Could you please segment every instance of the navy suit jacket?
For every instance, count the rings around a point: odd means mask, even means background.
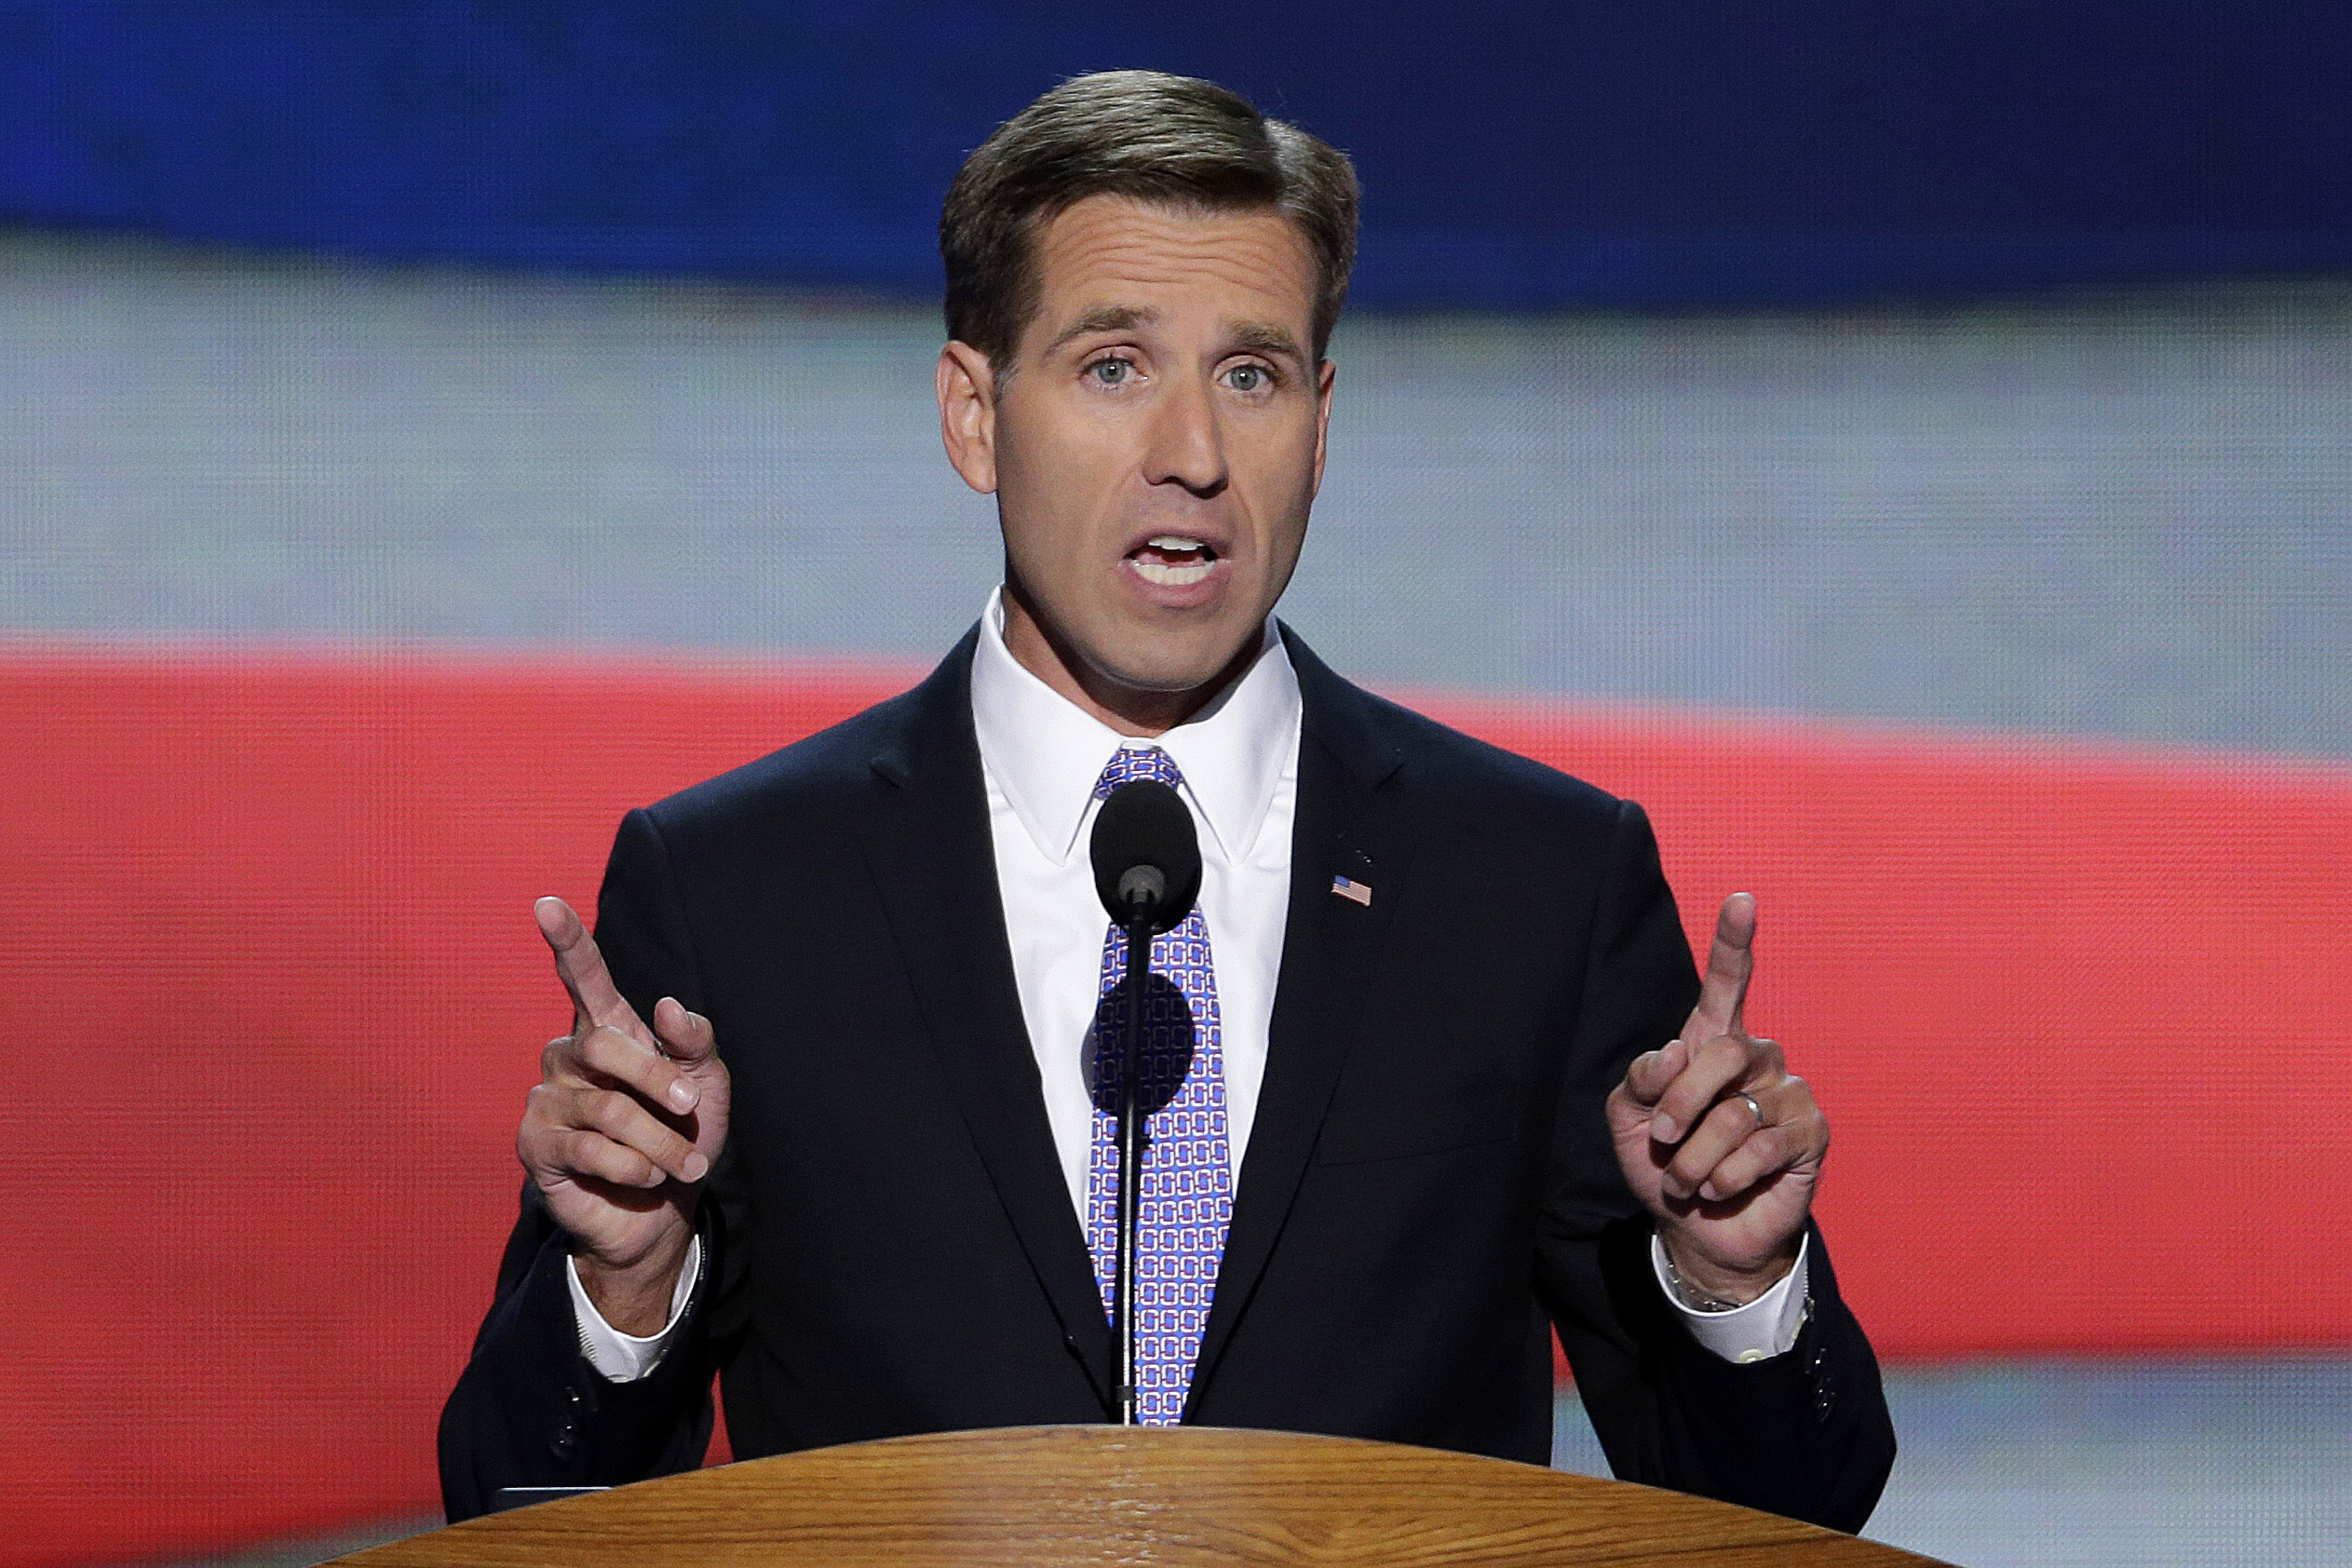
[[[1367,694],[1336,677],[1284,628],[1304,710],[1289,913],[1260,1102],[1185,1421],[1357,1436],[1546,1463],[1551,1445],[1553,1329],[1616,1474],[1857,1530],[1878,1497],[1895,1449],[1874,1360],[1815,1234],[1811,1315],[1792,1354],[1737,1366],[1698,1346],[1660,1294],[1646,1254],[1650,1227],[1616,1169],[1602,1104],[1633,1057],[1677,1034],[1698,981],[1640,807]],[[609,1384],[579,1354],[563,1269],[567,1243],[528,1184],[492,1306],[439,1429],[444,1499],[453,1520],[484,1510],[501,1486],[619,1483],[701,1463],[716,1371],[739,1457],[931,1430],[1108,1420],[1115,1347],[1051,1138],[1009,957],[968,692],[971,635],[919,686],[849,721],[624,819],[604,881],[596,935],[619,987],[643,1016],[664,994],[711,1018],[735,1086],[731,1133],[701,1206],[706,1264],[675,1347],[645,1380]],[[1331,894],[1335,874],[1371,886],[1369,906]]]

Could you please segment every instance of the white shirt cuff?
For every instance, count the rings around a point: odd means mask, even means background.
[[[626,1334],[611,1327],[593,1305],[578,1276],[575,1259],[566,1258],[566,1273],[583,1357],[608,1381],[621,1383],[634,1382],[651,1373],[661,1362],[698,1278],[701,1251],[699,1234],[690,1239],[689,1249],[673,1289],[668,1321],[655,1335],[641,1337]]]
[[[1670,1278],[1663,1241],[1654,1231],[1650,1254],[1660,1289],[1699,1344],[1727,1361],[1749,1363],[1785,1354],[1794,1347],[1809,1304],[1808,1270],[1809,1235],[1801,1241],[1799,1255],[1787,1275],[1756,1300],[1731,1309],[1706,1312],[1684,1304]]]

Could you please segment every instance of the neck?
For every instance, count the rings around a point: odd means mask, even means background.
[[[1003,591],[1005,643],[1015,660],[1061,696],[1119,735],[1139,738],[1155,738],[1195,716],[1250,666],[1263,647],[1259,637],[1248,638],[1223,668],[1206,683],[1178,690],[1140,689],[1111,679],[1087,662],[1066,640],[1047,628],[1010,582]]]

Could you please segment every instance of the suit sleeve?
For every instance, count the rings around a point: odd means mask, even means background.
[[[704,1242],[704,1268],[669,1353],[647,1377],[623,1385],[607,1381],[583,1357],[563,1268],[570,1246],[530,1181],[523,1183],[521,1210],[500,1265],[494,1299],[440,1420],[438,1451],[445,1509],[452,1522],[492,1510],[501,1487],[615,1485],[697,1467],[706,1452],[712,1425],[710,1384],[717,1353],[710,1323],[740,1271],[728,1265],[722,1190],[732,1175],[723,1152],[696,1219]],[[635,810],[619,830],[600,898],[595,938],[620,991],[643,1018],[661,995],[673,994],[695,1010],[707,1010],[667,852],[652,818]]]
[[[1745,1365],[1723,1360],[1697,1344],[1659,1290],[1647,1253],[1652,1226],[1618,1172],[1602,1105],[1636,1055],[1676,1036],[1696,998],[1697,980],[1646,817],[1630,802],[1619,808],[1557,1113],[1550,1184],[1538,1233],[1539,1284],[1594,1427],[1618,1478],[1692,1493],[1854,1532],[1867,1521],[1890,1470],[1896,1446],[1874,1358],[1860,1327],[1842,1302],[1822,1237],[1812,1234],[1810,1316],[1791,1353]]]

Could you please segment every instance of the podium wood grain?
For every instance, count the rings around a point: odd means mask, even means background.
[[[337,1559],[339,1568],[736,1568],[772,1563],[825,1563],[855,1568],[956,1564],[1348,1564],[1362,1568],[1477,1568],[1540,1564],[1896,1568],[1930,1560],[1774,1516],[1665,1491],[1413,1447],[1259,1431],[1064,1426],[940,1434],[815,1450],[693,1472],[487,1517]]]

